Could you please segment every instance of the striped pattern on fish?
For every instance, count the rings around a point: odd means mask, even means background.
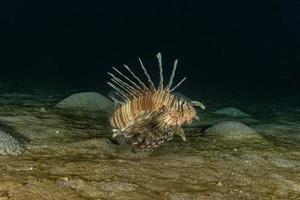
[[[113,68],[119,77],[118,77],[111,73],[107,73],[111,76],[111,80],[108,83],[114,90],[121,100],[121,102],[115,98],[112,98],[117,105],[114,112],[110,118],[110,122],[113,129],[113,137],[120,135],[125,136],[126,140],[131,142],[132,146],[142,149],[152,149],[158,147],[163,143],[172,139],[174,134],[181,136],[184,141],[185,139],[185,135],[181,126],[185,124],[190,124],[194,119],[198,119],[196,111],[194,107],[198,106],[204,109],[205,108],[202,103],[195,101],[188,102],[185,100],[173,95],[172,92],[187,78],[183,78],[175,87],[171,88],[175,74],[178,61],[175,60],[172,72],[168,83],[165,87],[163,84],[163,71],[162,66],[161,55],[159,52],[157,56],[159,64],[160,79],[158,87],[156,88],[140,58],[139,61],[148,81],[148,86],[126,65],[124,65],[125,68],[133,78],[130,78],[114,67]]]

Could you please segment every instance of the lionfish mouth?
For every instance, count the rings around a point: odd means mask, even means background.
[[[115,110],[110,118],[110,122],[113,132],[113,138],[123,137],[123,142],[129,142],[136,148],[145,150],[157,148],[163,143],[172,139],[174,135],[179,135],[185,142],[186,138],[184,131],[181,126],[186,123],[198,119],[196,111],[194,107],[199,107],[205,110],[205,106],[200,102],[196,101],[187,102],[171,93],[182,84],[186,77],[183,78],[179,83],[172,87],[173,82],[178,62],[177,58],[174,63],[171,75],[167,84],[164,86],[164,81],[161,55],[159,52],[157,56],[159,68],[159,74],[160,78],[158,86],[156,88],[143,63],[140,58],[138,59],[148,83],[147,86],[133,71],[129,66],[125,65],[123,66],[133,78],[130,78],[122,72],[116,68],[112,67],[118,76],[108,72],[111,78],[109,82],[107,82],[113,89],[118,98],[111,96],[110,97],[116,104]]]

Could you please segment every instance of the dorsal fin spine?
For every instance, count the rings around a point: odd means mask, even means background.
[[[151,78],[146,69],[144,65],[143,64],[142,60],[139,58],[137,59],[139,60],[142,70],[143,68],[144,74],[145,74],[150,85],[150,89],[153,91],[155,91],[156,90],[153,82],[151,79]]]
[[[163,73],[162,62],[161,53],[159,52],[156,56],[158,60],[159,66],[159,70],[160,80],[159,84],[158,89],[159,90],[163,89]]]
[[[171,88],[175,74],[178,62],[178,60],[177,58],[174,62],[173,69],[168,83],[166,87],[167,91],[168,90]]]

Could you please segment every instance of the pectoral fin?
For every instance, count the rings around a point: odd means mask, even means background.
[[[186,139],[184,131],[180,126],[176,126],[178,127],[175,127],[174,132],[174,134],[180,136],[184,142],[185,140],[186,142]]]

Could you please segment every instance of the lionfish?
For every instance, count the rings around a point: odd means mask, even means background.
[[[147,150],[157,148],[166,141],[168,141],[172,139],[174,135],[178,135],[186,142],[186,138],[182,126],[186,124],[191,124],[194,119],[199,120],[195,107],[205,108],[201,102],[195,101],[188,102],[187,100],[178,97],[172,93],[186,78],[185,76],[178,84],[173,87],[172,86],[173,81],[178,62],[177,58],[174,62],[173,69],[168,83],[164,87],[163,80],[164,81],[161,55],[159,52],[157,56],[159,68],[159,74],[160,78],[158,86],[156,88],[140,58],[138,59],[142,69],[148,81],[148,86],[131,70],[129,66],[124,65],[125,68],[132,77],[130,78],[116,68],[112,67],[114,71],[118,74],[118,77],[112,73],[107,72],[111,77],[110,82],[106,82],[113,88],[115,94],[119,96],[119,99],[111,96],[110,97],[116,104],[115,109],[110,119],[110,123],[112,127],[113,135],[113,139],[122,136],[126,142],[130,142],[135,149]]]

